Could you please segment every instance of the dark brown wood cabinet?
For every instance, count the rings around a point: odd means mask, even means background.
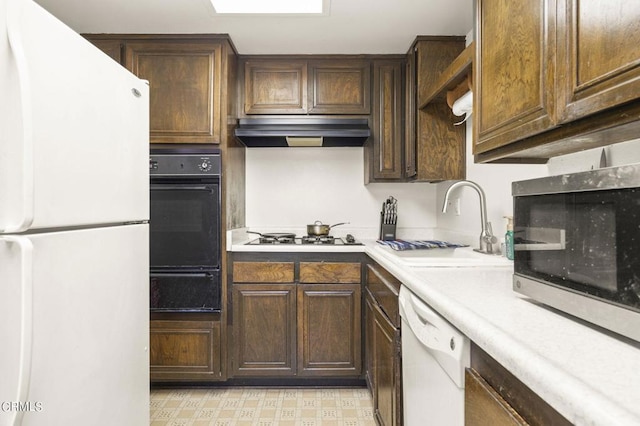
[[[149,81],[150,91],[150,143],[196,143],[219,144],[227,139],[227,116],[235,113],[235,97],[236,53],[227,35],[156,35],[122,34],[86,34],[86,38],[139,77]],[[229,94],[230,85],[234,90]]]
[[[246,114],[303,114],[307,112],[307,65],[305,61],[281,61],[253,59],[244,62],[244,110]]]
[[[349,59],[345,60],[328,59],[324,60],[312,60],[308,62],[309,102],[309,114],[341,114],[368,115],[370,111],[370,64],[369,60]]]
[[[320,57],[313,59],[296,56],[277,56],[261,57],[245,57],[241,59],[241,66],[244,73],[244,113],[248,115],[259,114],[280,114],[368,115],[370,111],[370,60],[356,58]]]
[[[371,124],[372,135],[367,142],[364,149],[365,163],[365,183],[391,181],[400,181],[409,177],[406,172],[404,150],[404,59],[374,59],[373,64],[373,94]]]
[[[586,0],[557,0],[557,27],[558,39],[557,43],[558,97],[558,121],[563,124],[640,98],[640,3],[621,0],[602,1]]]
[[[465,426],[497,426],[530,425],[539,426],[548,425],[567,426],[572,424],[489,355],[472,342],[471,351],[471,367],[465,371]]]
[[[437,99],[424,105],[426,100],[440,76],[464,49],[464,37],[457,37],[418,36],[407,54],[407,90],[406,115],[407,119],[405,151],[407,175],[418,181],[437,182],[435,181],[464,179],[466,175],[465,143],[466,133],[464,125],[457,126],[453,124],[463,119],[454,115],[444,99]]]
[[[218,381],[223,379],[222,373],[221,346],[221,324],[219,318],[207,318],[201,315],[201,318],[189,319],[174,317],[170,319],[151,319],[150,324],[150,376],[152,382],[185,381]]]
[[[295,375],[297,370],[296,361],[296,329],[297,325],[296,316],[296,284],[239,284],[233,283],[233,292],[234,340],[233,347],[233,376],[288,376]]]
[[[640,126],[640,5],[619,0],[607,2],[584,0],[541,0],[534,2],[493,2],[477,0],[477,16],[476,65],[474,69],[474,155],[479,162],[498,161],[543,162],[552,157],[635,138]]]
[[[126,42],[125,50],[125,66],[139,77],[148,80],[150,85],[150,142],[155,143],[220,143],[221,77],[222,47],[220,43],[211,43],[163,41]]]
[[[365,353],[366,379],[373,396],[375,416],[379,426],[402,426],[402,398],[401,339],[400,320],[398,304],[398,295],[401,283],[379,265],[372,263],[367,266],[367,271],[365,297]]]
[[[317,257],[307,258],[300,254],[291,253],[285,254],[255,255],[245,253],[234,255],[232,266],[232,337],[231,373],[233,377],[262,378],[311,378],[334,377],[360,378],[362,373],[362,322],[361,318],[362,280],[361,261],[340,260],[335,254],[330,260],[324,261]]]

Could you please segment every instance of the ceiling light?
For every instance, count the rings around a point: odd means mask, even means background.
[[[319,15],[326,14],[328,6],[329,0],[271,0],[267,1],[263,0],[211,0],[216,13],[219,14],[292,14]]]

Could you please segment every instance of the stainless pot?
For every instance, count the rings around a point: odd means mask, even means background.
[[[321,221],[315,221],[315,223],[311,225],[307,225],[307,234],[310,236],[327,236],[329,233],[331,228],[341,225],[348,224],[348,222],[344,223],[340,223],[332,225],[323,224]]]

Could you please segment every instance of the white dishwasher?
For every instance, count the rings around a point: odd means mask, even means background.
[[[399,306],[401,318],[403,408],[404,426],[440,425],[453,426],[464,424],[464,373],[470,362],[470,340],[426,304],[406,287],[401,285],[399,296]]]

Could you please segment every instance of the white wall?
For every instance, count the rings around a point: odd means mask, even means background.
[[[398,201],[399,218],[398,227],[406,237],[415,230],[404,229],[414,227],[421,228],[421,234],[436,226],[434,202],[436,186],[425,183],[389,183],[364,185],[364,171],[363,148],[348,147],[340,148],[248,148],[246,159],[247,227],[257,232],[302,232],[297,228],[303,228],[317,220],[331,224],[350,221],[350,226],[335,228],[331,235],[342,235],[352,231],[357,238],[375,238],[378,234],[381,205],[387,197],[394,196]]]

